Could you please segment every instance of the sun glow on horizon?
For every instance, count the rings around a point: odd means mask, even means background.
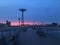
[[[25,25],[31,25],[35,24],[38,25],[38,23],[36,21],[35,23],[31,22],[24,22]],[[16,26],[21,25],[21,21],[19,25],[19,22],[11,22],[11,23],[12,26]]]
[[[46,25],[46,23],[36,22],[24,22],[24,25]],[[19,22],[11,22],[11,26],[17,26],[21,25],[21,21],[19,25]],[[6,22],[1,22],[1,24],[6,24]]]

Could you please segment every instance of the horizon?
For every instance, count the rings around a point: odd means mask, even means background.
[[[55,23],[55,22],[50,23],[46,23],[38,22],[24,22],[24,25],[43,25]],[[19,22],[11,22],[11,26],[17,26],[21,25],[21,21],[19,25]],[[6,24],[6,22],[0,22],[0,24]],[[58,22],[57,24],[59,24]]]
[[[25,25],[34,25],[32,24],[39,25],[43,23],[33,22],[24,22]],[[21,25],[21,21],[19,25],[19,22],[11,22],[11,26],[16,26]],[[6,24],[6,22],[0,22],[2,24]]]

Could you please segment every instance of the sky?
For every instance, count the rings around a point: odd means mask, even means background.
[[[60,0],[0,0],[0,22],[6,22],[4,21],[8,20],[12,22],[18,22],[18,18],[20,17],[21,19],[21,12],[18,10],[21,8],[25,8],[27,10],[24,12],[25,22],[36,22],[40,23],[38,22],[44,23],[48,23],[55,22],[60,23]]]

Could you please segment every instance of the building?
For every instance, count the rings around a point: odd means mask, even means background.
[[[7,21],[5,22],[7,23],[0,23],[0,27],[2,27],[11,26],[11,22]]]
[[[7,21],[6,22],[6,26],[11,26],[11,22]]]

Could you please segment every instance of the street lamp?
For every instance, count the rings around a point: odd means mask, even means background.
[[[19,22],[19,29],[20,27],[20,18],[18,18]]]

